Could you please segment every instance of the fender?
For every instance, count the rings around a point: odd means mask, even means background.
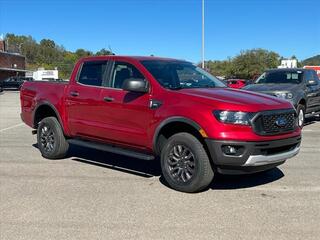
[[[34,127],[35,127],[35,115],[37,111],[39,108],[40,107],[44,106],[45,105],[50,107],[55,113],[58,118],[58,120],[62,128],[64,129],[63,123],[59,113],[57,109],[56,109],[54,105],[49,102],[44,100],[45,101],[40,101],[36,106],[33,111],[33,114],[32,119]]]
[[[156,154],[158,154],[156,145],[158,138],[160,132],[163,127],[170,123],[174,122],[178,122],[185,123],[193,127],[198,131],[202,129],[200,125],[194,121],[188,118],[180,116],[172,116],[174,117],[170,117],[162,121],[157,127],[154,133],[153,140],[153,149]]]
[[[307,99],[305,95],[300,94],[298,99],[295,104],[294,106],[297,110],[297,107],[300,102],[304,102],[305,103],[305,107],[307,111],[307,100],[305,99]]]

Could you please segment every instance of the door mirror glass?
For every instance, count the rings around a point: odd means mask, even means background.
[[[148,84],[146,80],[145,79],[137,78],[130,78],[125,80],[122,86],[122,89],[127,91],[134,92],[139,92],[144,93],[148,92]]]

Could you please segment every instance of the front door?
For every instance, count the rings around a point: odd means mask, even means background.
[[[143,93],[129,92],[122,89],[122,85],[125,80],[129,78],[139,78],[146,79],[136,66],[132,63],[121,61],[114,61],[110,76],[110,80],[107,87],[102,89],[100,98],[103,103],[99,112],[100,116],[104,121],[104,127],[101,132],[104,138],[105,138],[122,145],[134,145],[135,147],[143,149],[148,148],[148,143],[150,146],[149,135],[149,127],[151,123],[154,112],[149,106],[150,104],[150,93]]]
[[[305,75],[307,100],[307,113],[319,111],[320,109],[320,83],[316,75],[315,71],[308,70]],[[312,81],[312,84],[309,83],[309,81]]]

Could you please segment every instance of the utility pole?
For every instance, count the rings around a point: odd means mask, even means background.
[[[205,24],[204,19],[205,21],[204,16],[205,12],[204,11],[204,0],[202,0],[202,67],[204,70],[205,66],[205,56],[204,58],[205,53],[204,46],[205,48],[204,33],[205,29],[204,28],[204,22]]]

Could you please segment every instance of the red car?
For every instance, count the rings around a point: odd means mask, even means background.
[[[173,59],[146,57],[102,56],[81,59],[76,65],[71,76],[70,82],[25,82],[21,89],[21,116],[23,121],[32,128],[37,137],[39,149],[43,157],[53,159],[65,157],[70,143],[95,148],[146,160],[160,160],[162,173],[169,186],[177,190],[187,192],[196,192],[207,187],[213,179],[214,173],[236,174],[263,171],[281,164],[298,153],[300,148],[301,130],[297,125],[296,111],[290,102],[267,95],[227,88],[222,82],[200,68],[188,62]]]
[[[227,86],[231,88],[232,88],[240,89],[246,86],[247,84],[248,86],[248,80],[242,79],[228,79],[227,82]]]

